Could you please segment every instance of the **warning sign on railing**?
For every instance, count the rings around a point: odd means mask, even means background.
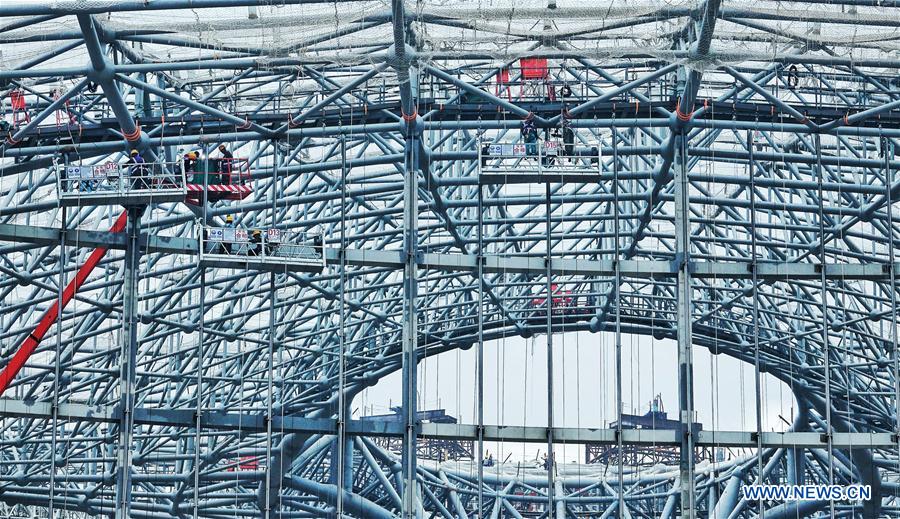
[[[527,144],[517,143],[515,144],[492,144],[487,146],[486,153],[488,156],[503,157],[518,157],[528,155],[527,150]],[[553,140],[542,141],[541,146],[544,151],[549,154],[558,154],[560,149],[560,142]]]
[[[76,180],[83,180],[113,178],[119,177],[119,171],[120,165],[114,162],[108,162],[104,164],[89,166],[82,165],[74,166],[66,166],[65,171],[66,175],[65,179]]]
[[[91,178],[93,174],[93,167],[70,166],[66,168],[66,178],[70,179],[74,179]]]
[[[107,176],[117,176],[119,172],[120,164],[113,162],[107,162],[107,163],[100,165],[94,167],[95,177],[99,174]]]
[[[492,144],[488,146],[487,153],[491,156],[511,156],[526,155],[526,144]]]

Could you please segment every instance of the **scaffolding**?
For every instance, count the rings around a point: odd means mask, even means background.
[[[200,226],[199,251],[201,265],[208,267],[239,268],[251,268],[269,271],[321,272],[326,267],[322,234],[290,231],[275,228],[257,229],[206,227]]]
[[[243,158],[218,159],[198,159],[193,166],[187,167],[183,161],[178,164],[188,175],[186,186],[187,190],[187,202],[199,206],[205,200],[209,202],[215,202],[223,200],[242,200],[252,194],[252,184],[250,178],[250,171],[248,159]]]
[[[507,184],[596,182],[600,181],[602,155],[600,146],[581,148],[576,152],[575,146],[562,144],[557,140],[550,139],[531,143],[490,143],[484,142],[479,144],[477,161],[479,182],[483,184]]]
[[[58,195],[61,204],[71,206],[98,205],[143,205],[152,203],[183,202],[187,195],[185,175],[177,163],[156,163],[124,164],[110,161],[105,163],[92,165],[59,165],[55,167]]]
[[[141,519],[259,517],[634,519],[900,517],[900,354],[897,305],[900,100],[896,35],[899,3],[889,0],[541,2],[451,0],[439,2],[278,0],[55,1],[0,2],[0,130],[0,517]],[[747,500],[741,492],[749,485],[867,485],[873,497],[856,501]],[[677,403],[671,410],[629,411],[660,390]],[[397,403],[389,419],[366,419],[358,409]],[[133,150],[145,163],[125,165],[122,153]]]

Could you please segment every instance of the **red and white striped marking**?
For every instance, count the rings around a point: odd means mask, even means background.
[[[252,186],[248,185],[224,185],[215,184],[207,186],[211,199],[220,200],[241,200],[248,196],[252,191]],[[186,184],[187,192],[186,202],[192,205],[199,205],[202,198],[204,189],[202,184]]]
[[[245,185],[228,185],[212,184],[207,186],[208,192],[235,193],[251,193],[251,186]],[[186,185],[188,193],[199,192],[203,192],[204,188],[203,184],[188,184]]]

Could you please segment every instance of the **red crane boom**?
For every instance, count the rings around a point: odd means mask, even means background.
[[[35,350],[51,327],[56,322],[59,315],[59,299],[57,299],[42,317],[35,328],[24,341],[9,363],[5,366],[0,374],[0,395],[4,392]],[[62,307],[65,308],[83,284],[93,270],[106,254],[107,249],[100,247],[93,251],[83,266],[79,268],[74,279],[68,283],[62,295]],[[127,221],[127,211],[123,211],[110,229],[111,234],[121,232],[125,229]]]

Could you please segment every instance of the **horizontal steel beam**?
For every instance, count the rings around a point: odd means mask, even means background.
[[[757,277],[762,280],[775,281],[819,280],[823,268],[826,278],[848,280],[890,280],[891,266],[886,263],[833,263],[825,264],[786,262],[761,262],[756,265]],[[603,277],[614,276],[616,271],[614,260],[594,260],[567,258],[551,258],[550,263],[551,274],[560,275]],[[482,260],[485,273],[509,273],[543,275],[546,270],[545,258],[506,256],[484,256]],[[8,224],[0,224],[0,241],[46,245],[57,245],[60,240],[60,230],[55,228]],[[478,255],[467,254],[419,253],[417,257],[417,265],[423,269],[452,272],[477,272]],[[694,278],[747,279],[752,278],[752,264],[747,262],[693,261],[688,264]],[[655,260],[626,260],[618,262],[621,276],[644,279],[671,278],[677,275],[678,267],[674,262]],[[196,239],[170,236],[148,235],[141,237],[140,242],[146,253],[198,255],[199,245]],[[401,268],[405,264],[400,250],[380,250],[346,249],[346,263],[351,266]],[[125,250],[126,234],[98,231],[68,230],[65,238],[68,245],[91,248],[98,247]],[[326,264],[338,263],[340,250],[336,248],[325,248]],[[896,263],[893,268],[900,272],[900,263]]]
[[[148,11],[179,9],[223,8],[228,7],[255,6],[266,6],[273,5],[267,0],[130,0],[111,2],[83,2],[76,0],[38,3],[9,3],[0,8],[0,17],[17,16],[63,15],[82,14],[96,14],[109,12]],[[328,0],[280,0],[279,5],[292,5],[329,3]]]
[[[212,430],[239,430],[245,433],[265,433],[267,429],[265,413],[241,413],[214,411],[200,412],[200,427]],[[188,409],[165,409],[137,408],[134,412],[136,425],[166,426],[190,429],[195,426],[195,411]],[[828,446],[827,436],[816,432],[762,432],[761,437],[763,448],[824,448]],[[120,415],[120,408],[61,402],[57,407],[59,418],[64,421],[77,421],[117,423]],[[855,449],[896,448],[897,440],[892,433],[836,432],[832,436],[832,445],[838,449]],[[272,416],[272,429],[286,433],[337,434],[337,425],[335,419],[278,416]],[[602,428],[553,427],[553,440],[562,443],[616,445],[616,430]],[[485,441],[545,442],[549,431],[547,427],[486,425],[483,430]],[[756,433],[749,431],[701,431],[695,431],[697,447],[740,447],[753,448],[757,446]],[[418,437],[448,440],[477,440],[479,426],[471,424],[418,423]],[[5,399],[0,399],[0,416],[7,418],[52,419],[52,403]],[[622,442],[629,445],[677,446],[681,444],[680,433],[675,430],[626,429],[622,431]],[[347,433],[358,436],[403,436],[403,423],[368,420],[352,420],[347,423]]]
[[[0,224],[0,241],[19,243],[28,243],[40,245],[59,245],[62,230],[54,228],[9,224]],[[72,246],[90,248],[102,247],[110,249],[125,250],[127,237],[125,233],[112,233],[105,231],[71,229],[65,231],[65,243]],[[142,235],[141,245],[145,252],[150,252],[176,254],[198,254],[198,240],[171,236]]]

